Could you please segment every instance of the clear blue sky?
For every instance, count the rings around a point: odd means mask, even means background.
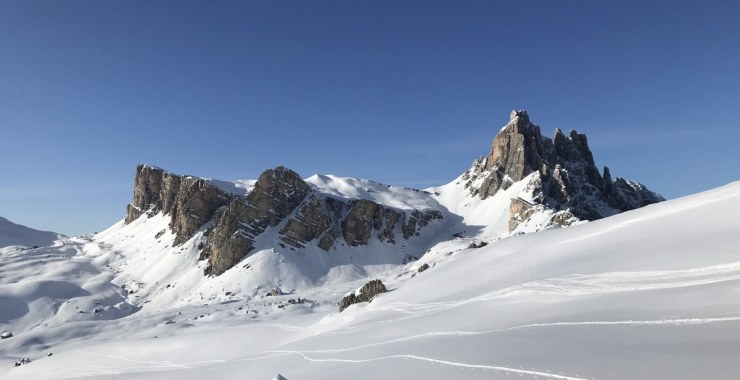
[[[587,134],[598,165],[608,165],[614,175],[637,180],[671,199],[740,179],[740,21],[740,2],[736,1],[297,1],[0,1],[0,215],[31,227],[73,234],[102,230],[123,217],[131,196],[134,171],[138,163],[155,164],[177,173],[224,179],[254,178],[267,168],[282,164],[308,176],[316,172],[372,179],[386,183],[422,187],[447,183],[467,168],[475,157],[487,153],[492,139],[514,108],[524,108],[549,137],[554,128],[575,129]]]

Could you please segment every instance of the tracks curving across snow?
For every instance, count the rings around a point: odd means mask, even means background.
[[[384,360],[401,359],[409,359],[413,360],[469,369],[477,369],[495,371],[521,375],[530,375],[548,379],[569,380],[589,380],[585,378],[583,378],[556,374],[545,372],[490,365],[465,363],[439,359],[409,354],[390,355],[364,359],[317,358],[313,358],[300,351],[272,351],[276,353],[293,354],[301,357],[305,360],[313,362],[328,362],[351,363],[365,363]]]

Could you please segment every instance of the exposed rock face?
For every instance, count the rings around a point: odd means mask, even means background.
[[[260,176],[253,189],[247,196],[237,196],[223,191],[204,179],[173,174],[156,167],[141,165],[137,167],[133,198],[127,209],[126,224],[148,212],[152,214],[160,212],[171,216],[170,228],[176,235],[175,244],[180,244],[192,237],[195,232],[212,220],[214,224],[206,233],[208,243],[203,246],[201,258],[210,260],[207,273],[220,274],[233,266],[252,250],[256,238],[269,227],[275,227],[287,220],[279,231],[280,240],[288,245],[299,248],[316,239],[319,247],[328,251],[341,236],[352,246],[368,244],[373,235],[382,241],[394,242],[396,229],[404,221],[405,213],[364,200],[345,201],[317,194],[294,172],[283,167],[268,170]]]
[[[405,239],[409,239],[410,237],[419,235],[419,231],[428,225],[433,220],[442,220],[444,215],[438,210],[428,209],[426,210],[412,210],[409,216],[403,224],[403,235]]]
[[[209,264],[206,273],[218,275],[232,267],[254,248],[255,239],[269,227],[275,227],[296,209],[306,196],[310,190],[309,186],[302,180],[298,174],[281,166],[265,172],[260,176],[253,189],[246,197],[240,197],[234,200],[221,214],[217,216],[214,229],[208,234],[208,244],[205,248],[201,257],[208,258]]]
[[[476,160],[471,168],[463,176],[468,190],[475,196],[485,199],[534,173],[532,197],[535,203],[556,210],[566,210],[577,219],[594,220],[664,200],[659,194],[651,192],[641,184],[619,178],[613,182],[607,167],[602,176],[597,169],[585,135],[571,130],[567,136],[557,128],[552,140],[541,135],[539,126],[532,124],[526,111],[513,111],[509,122],[494,139],[489,156]],[[510,221],[511,230],[525,218],[532,205],[525,205],[521,199],[512,201],[511,212],[520,216]],[[568,220],[568,215],[560,215],[561,219]]]
[[[213,229],[208,234],[208,242],[200,257],[208,260],[207,274],[219,275],[235,265],[255,248],[255,240],[270,227],[279,227],[278,236],[281,245],[296,248],[303,248],[314,240],[319,248],[327,251],[336,245],[341,237],[348,246],[366,245],[374,238],[383,242],[394,243],[400,231],[412,230],[410,235],[403,232],[404,238],[408,239],[432,220],[443,218],[439,210],[411,210],[408,219],[405,212],[381,205],[368,200],[342,200],[316,192],[294,172],[284,167],[278,167],[262,173],[253,190],[245,197],[237,197],[222,211],[217,213]]]
[[[335,198],[315,191],[295,172],[283,167],[267,170],[260,176],[251,192],[244,196],[238,196],[221,190],[205,179],[173,174],[156,167],[141,165],[137,167],[133,199],[127,208],[126,223],[130,223],[144,214],[161,212],[171,216],[170,229],[176,234],[175,245],[185,242],[208,223],[213,223],[205,233],[207,243],[201,245],[201,259],[208,259],[207,274],[219,275],[235,265],[254,249],[256,239],[270,227],[277,227],[281,245],[302,249],[313,240],[320,249],[328,251],[342,240],[349,246],[367,245],[373,239],[394,244],[401,235],[405,240],[413,237],[433,220],[442,220],[442,213],[437,210],[398,210],[363,199],[348,200]]]
[[[511,200],[510,210],[509,231],[513,231],[520,223],[526,220],[531,216],[534,211],[534,205],[520,198],[515,198]]]
[[[204,179],[188,176],[181,176],[167,172],[159,168],[143,165],[138,165],[136,173],[133,198],[127,209],[126,223],[130,223],[146,212],[160,212],[171,215],[170,229],[176,234],[175,245],[180,244],[186,241],[212,218],[217,209],[229,203],[234,196],[221,190]]]
[[[364,302],[370,302],[376,296],[381,293],[387,292],[387,290],[383,283],[379,280],[372,280],[364,285],[358,292],[351,293],[342,298],[339,304],[339,311],[341,312],[348,307],[353,304]]]
[[[365,200],[358,200],[356,201],[350,201],[347,205],[348,210],[346,215],[341,224],[344,240],[351,246],[366,245],[369,241],[372,235],[373,231],[378,231],[378,238],[383,241],[395,242],[395,236],[393,231],[397,223],[401,218],[400,213],[391,209],[386,208],[371,201]]]
[[[322,198],[314,194],[302,205],[298,213],[281,229],[282,241],[291,246],[298,248],[302,248],[307,243],[325,234],[321,241],[320,247],[327,251],[333,244],[336,238],[329,230],[334,222],[339,219],[343,208],[343,203],[332,198]]]

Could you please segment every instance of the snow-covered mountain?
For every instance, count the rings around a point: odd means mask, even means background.
[[[169,219],[160,214],[125,225],[121,223],[96,236],[70,239],[63,245],[0,256],[0,324],[15,335],[0,342],[0,379],[120,378],[145,379],[201,379],[205,377],[271,379],[279,374],[288,379],[376,378],[571,379],[734,379],[740,368],[736,355],[740,347],[740,266],[736,249],[740,244],[740,182],[725,187],[587,223],[498,240],[482,248],[470,248],[458,239],[441,244],[414,263],[376,267],[372,273],[360,273],[341,265],[318,286],[297,287],[283,295],[243,294],[247,270],[269,277],[288,268],[285,255],[259,253],[245,259],[238,277],[229,271],[218,277],[206,277],[189,265],[171,266],[198,259],[196,249],[165,250],[175,236],[167,229],[158,239],[164,258],[153,257],[155,250],[132,237],[168,226]],[[382,280],[391,291],[338,313],[336,303],[339,296],[360,286],[368,275]],[[11,364],[25,356],[34,361],[16,368]],[[135,276],[139,281],[113,285]],[[430,267],[422,273],[416,270],[426,263]],[[192,282],[169,282],[174,279],[187,279]]]
[[[553,140],[543,137],[524,111],[515,111],[493,141],[492,151],[447,185],[423,190],[384,185],[372,181],[326,175],[302,176],[282,166],[265,171],[257,180],[225,181],[178,175],[144,164],[137,168],[133,197],[125,218],[101,233],[68,239],[51,246],[0,254],[0,328],[14,335],[0,341],[0,378],[76,378],[199,379],[205,376],[264,379],[375,378],[529,378],[533,379],[732,378],[739,368],[732,355],[740,348],[740,297],[740,269],[736,256],[740,183],[667,203],[642,185],[598,171],[583,134],[556,132]],[[337,303],[346,293],[361,295],[360,287],[371,279],[381,280],[388,292],[339,312]],[[25,356],[34,361],[14,369],[10,365]]]
[[[664,200],[661,196],[646,189],[643,185],[620,178],[613,182],[607,167],[602,175],[597,170],[585,136],[574,131],[567,136],[556,129],[554,141],[543,137],[538,126],[531,123],[526,111],[513,111],[509,123],[495,136],[490,154],[474,162],[472,167],[450,184],[426,191],[388,186],[365,180],[318,175],[305,179],[290,169],[279,167],[265,171],[257,180],[219,181],[174,174],[153,166],[142,165],[137,168],[133,198],[127,209],[126,225],[158,213],[170,217],[169,228],[175,235],[174,246],[197,243],[201,259],[206,260],[205,274],[221,275],[238,264],[246,257],[264,250],[299,251],[320,258],[324,253],[347,254],[363,263],[396,264],[420,257],[433,246],[456,236],[490,241],[510,235],[572,224],[580,220],[593,220]],[[364,253],[361,247],[372,248],[374,254]]]
[[[0,216],[0,248],[4,251],[15,249],[26,248],[36,246],[47,246],[53,244],[54,241],[65,238],[65,236],[54,232],[46,231],[41,231],[18,224],[12,222]]]

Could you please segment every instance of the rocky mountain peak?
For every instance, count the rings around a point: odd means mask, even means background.
[[[136,170],[133,199],[127,207],[127,214],[125,222],[129,223],[146,213],[163,213],[171,216],[170,227],[176,236],[175,244],[180,244],[190,238],[192,234],[208,222],[216,210],[230,202],[234,195],[220,189],[207,180],[191,176],[183,176],[171,173],[155,166],[139,165]]]
[[[282,166],[275,167],[277,168],[267,170],[260,175],[252,191],[246,196],[246,202],[253,206],[254,214],[249,216],[255,219],[265,219],[264,221],[267,225],[274,226],[291,213],[303,200],[310,190],[309,185],[301,178],[299,174]]]
[[[170,217],[169,226],[175,236],[174,245],[197,244],[201,260],[207,260],[206,274],[220,275],[254,252],[265,249],[323,251],[328,252],[373,244],[387,248],[382,244],[417,245],[414,239],[436,238],[434,233],[422,234],[431,225],[446,225],[457,216],[436,201],[406,203],[395,198],[400,195],[377,185],[357,180],[332,187],[333,178],[325,177],[304,180],[298,173],[281,166],[264,171],[248,192],[231,192],[224,182],[173,174],[157,167],[140,165],[136,172],[133,198],[127,209],[126,223],[160,212]],[[618,177],[614,179],[606,166],[602,173],[597,169],[585,135],[572,130],[567,135],[557,128],[552,139],[542,136],[540,127],[532,122],[526,110],[513,110],[509,121],[495,137],[488,155],[477,160],[462,177],[466,191],[483,200],[515,186],[509,208],[509,232],[535,218],[540,223],[565,225],[577,220],[593,220],[663,200],[641,184]],[[354,191],[344,192],[339,188],[349,188]],[[542,222],[543,214],[549,219]]]
[[[556,210],[567,210],[580,219],[593,220],[663,200],[661,196],[648,190],[643,185],[622,179],[612,182],[610,172],[606,168],[603,177],[598,171],[586,136],[572,129],[567,135],[557,128],[552,139],[542,136],[539,126],[532,123],[526,111],[514,109],[510,116],[510,120],[495,137],[489,155],[474,162],[472,167],[462,176],[466,187],[472,195],[485,199],[536,173],[532,179],[532,198],[538,203]]]
[[[513,110],[510,115],[510,124],[513,123],[520,123],[525,124],[525,125],[530,123],[528,114],[526,110]]]
[[[390,244],[415,238],[432,221],[444,219],[441,211],[434,209],[415,209],[403,210],[383,205],[368,199],[345,199],[320,192],[304,181],[298,173],[282,166],[267,170],[260,175],[250,192],[245,195],[233,194],[222,190],[210,180],[189,176],[180,176],[152,166],[139,165],[136,172],[133,198],[127,209],[126,224],[139,218],[162,213],[170,216],[170,228],[176,236],[174,244],[179,245],[193,238],[198,232],[202,232],[201,259],[208,260],[206,274],[219,275],[235,265],[254,250],[259,240],[265,236],[268,228],[275,228],[276,240],[269,243],[287,249],[301,249],[312,244],[326,252],[339,245],[354,247],[366,245],[373,241]]]

